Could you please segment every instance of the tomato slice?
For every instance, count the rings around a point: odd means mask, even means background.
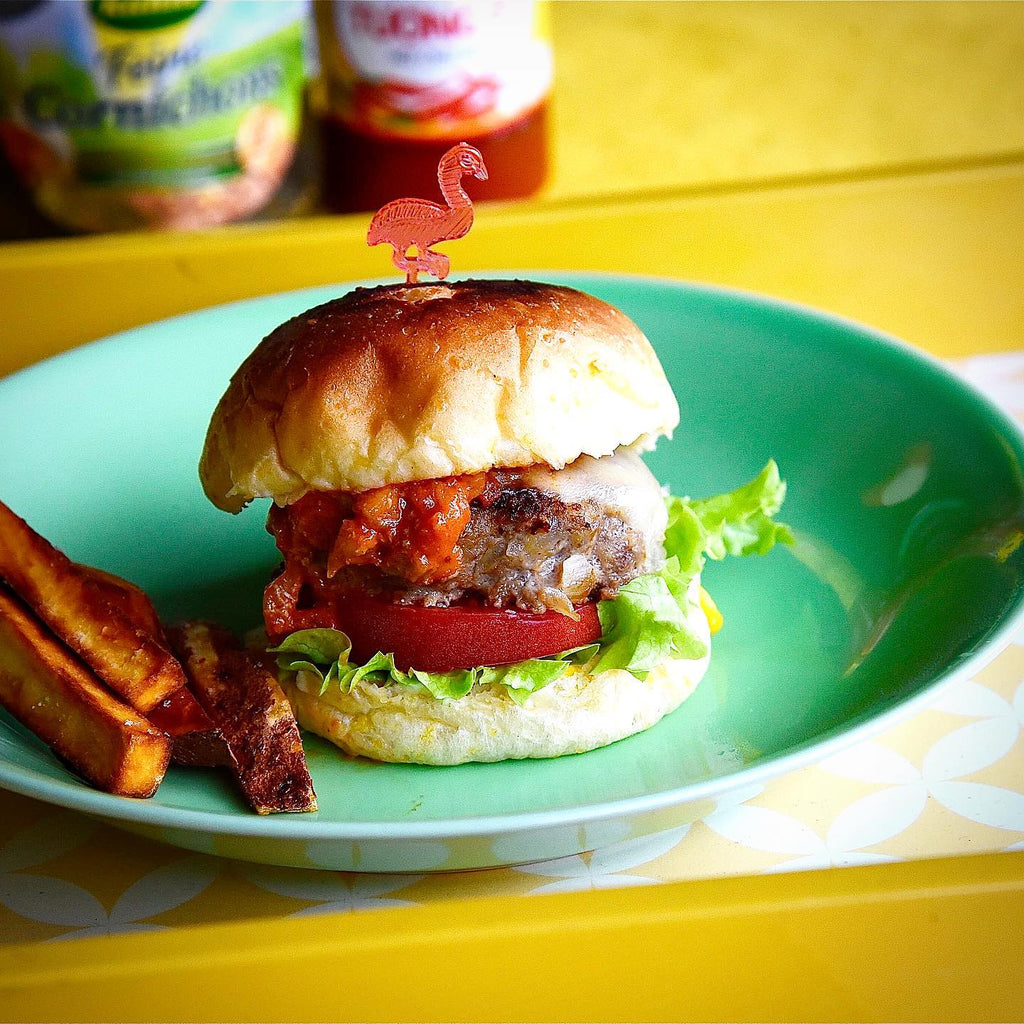
[[[529,613],[511,609],[497,609],[478,604],[459,604],[444,608],[394,604],[352,591],[323,595],[310,607],[298,606],[301,573],[291,577],[286,571],[267,588],[264,609],[268,636],[276,643],[293,630],[328,627],[343,630],[352,642],[352,661],[362,663],[378,652],[393,653],[397,668],[437,672],[507,664],[551,655],[598,641],[602,632],[595,601],[577,607],[578,621],[556,612]]]
[[[412,667],[432,673],[483,666],[503,665],[554,654],[598,641],[602,633],[595,601],[578,607],[579,621],[553,611],[538,614],[469,604],[439,607],[392,604],[349,594],[339,598],[335,603],[336,625],[348,635],[353,644],[352,661],[363,662],[379,651],[394,654],[396,666],[405,671]]]

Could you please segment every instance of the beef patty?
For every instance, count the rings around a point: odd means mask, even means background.
[[[372,564],[342,565],[327,578],[327,549],[308,545],[300,552],[289,538],[288,509],[273,509],[268,524],[286,555],[286,568],[302,567],[306,585],[296,598],[301,603],[313,604],[326,589],[358,590],[399,603],[444,606],[467,599],[479,599],[490,605],[539,612],[551,610],[572,614],[573,606],[592,599],[613,597],[631,579],[659,568],[664,558],[663,537],[666,517],[660,487],[638,456],[627,450],[599,460],[585,456],[561,471],[539,466],[493,473],[485,491],[470,502],[468,521],[458,537],[458,567],[446,578],[423,584],[387,572]]]

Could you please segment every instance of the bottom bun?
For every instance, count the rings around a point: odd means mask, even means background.
[[[440,765],[560,756],[595,749],[647,729],[676,708],[692,693],[709,665],[707,656],[697,660],[671,659],[660,663],[641,680],[624,670],[608,670],[595,675],[573,664],[561,677],[529,697],[520,707],[500,685],[477,686],[461,699],[442,700],[398,684],[357,683],[348,694],[334,690],[320,697],[320,679],[307,671],[282,681],[300,725],[352,754],[383,761]]]

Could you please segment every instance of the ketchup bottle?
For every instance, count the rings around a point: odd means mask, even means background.
[[[482,150],[490,174],[487,181],[473,181],[473,200],[522,198],[539,190],[547,171],[547,108],[554,70],[545,4],[528,0],[336,0],[316,6],[323,76],[319,101],[323,163],[323,202],[334,212],[373,211],[397,195],[435,196],[439,158],[455,143],[466,142]]]

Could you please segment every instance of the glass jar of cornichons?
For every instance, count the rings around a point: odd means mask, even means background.
[[[199,228],[239,219],[260,210],[275,196],[293,162],[299,133],[309,54],[310,12],[307,0],[5,0],[0,6],[0,141],[11,165],[48,218],[69,228],[92,231],[144,228]]]

